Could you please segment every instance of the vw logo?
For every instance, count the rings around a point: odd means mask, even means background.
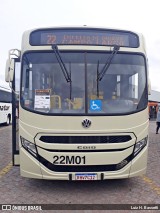
[[[91,126],[91,121],[88,119],[84,119],[82,122],[82,126],[85,128],[87,128]]]

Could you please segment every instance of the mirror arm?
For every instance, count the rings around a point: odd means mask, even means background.
[[[18,49],[13,49],[9,50],[9,57],[7,57],[11,60],[12,57],[13,59],[15,55],[17,57],[15,58],[20,58],[21,55],[21,51]]]

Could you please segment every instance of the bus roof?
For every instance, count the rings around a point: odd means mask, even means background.
[[[73,26],[67,26],[63,25],[65,26],[52,26],[48,27],[36,28],[30,29],[25,31],[24,33],[27,33],[38,30],[42,30],[57,29],[80,29],[84,30],[86,29],[101,30],[111,30],[115,31],[113,30],[120,31],[131,32],[139,35],[141,33],[138,33],[134,31],[125,29],[115,28],[110,28],[102,26],[89,26],[85,25],[81,26],[75,25],[76,26],[71,25]]]

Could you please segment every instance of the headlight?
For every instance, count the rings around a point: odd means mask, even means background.
[[[145,138],[141,140],[135,144],[134,153],[133,152],[134,158],[147,144],[148,137],[145,137]]]
[[[21,138],[20,136],[21,140],[22,147],[35,157],[37,157],[37,152],[35,144],[32,143],[22,137]]]

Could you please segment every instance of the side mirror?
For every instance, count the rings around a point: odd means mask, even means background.
[[[148,95],[151,95],[151,82],[149,78],[148,81]]]
[[[12,82],[14,77],[14,70],[15,62],[13,58],[10,58],[12,59],[8,59],[6,62],[5,75],[5,81],[8,82]]]

